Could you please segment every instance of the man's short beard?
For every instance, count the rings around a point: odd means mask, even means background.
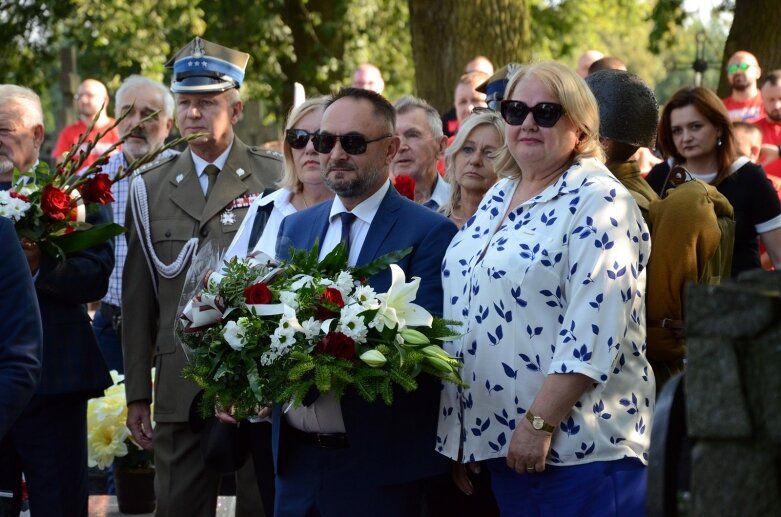
[[[774,110],[771,112],[767,112],[767,117],[771,120],[776,123],[781,123],[781,110]]]
[[[742,92],[748,89],[749,85],[750,84],[744,83],[740,83],[738,84],[734,84],[732,85],[732,89],[733,91]]]
[[[153,147],[148,141],[141,143],[126,141],[123,145],[123,151],[133,160],[140,158],[151,151]]]
[[[6,156],[2,155],[0,158],[0,176],[9,175],[13,170],[15,166],[12,160]]]
[[[358,175],[356,178],[346,182],[335,182],[330,179],[327,174],[323,174],[324,182],[328,188],[341,198],[349,199],[359,197],[368,192],[371,188],[375,186],[383,171],[381,167],[370,167],[365,170],[365,175]]]

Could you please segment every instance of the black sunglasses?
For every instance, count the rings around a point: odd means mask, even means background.
[[[548,128],[553,127],[564,114],[562,104],[543,102],[531,107],[521,101],[509,100],[504,100],[500,102],[500,113],[507,124],[512,125],[522,125],[530,111],[536,124],[541,127]]]
[[[288,129],[285,136],[288,144],[291,148],[300,150],[305,148],[308,143],[310,138],[314,137],[316,133],[311,133],[305,130],[301,129]]]
[[[330,153],[336,145],[338,139],[342,148],[347,154],[354,155],[359,155],[365,152],[369,143],[376,142],[387,138],[391,138],[393,135],[387,134],[374,139],[366,139],[363,135],[357,134],[336,135],[328,134],[318,133],[312,136],[314,148],[318,153],[325,154]]]

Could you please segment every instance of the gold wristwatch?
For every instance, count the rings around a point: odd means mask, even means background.
[[[541,417],[534,415],[528,410],[526,414],[526,419],[530,422],[535,430],[539,430],[550,433],[553,433],[555,429],[554,425],[548,423]]]

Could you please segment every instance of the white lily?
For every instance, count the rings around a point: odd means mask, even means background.
[[[381,332],[385,326],[395,327],[400,330],[408,326],[421,326],[430,327],[433,322],[433,317],[426,309],[414,303],[420,282],[420,277],[413,277],[412,282],[406,282],[404,271],[397,264],[390,264],[392,282],[388,292],[377,295],[382,303],[374,323]]]

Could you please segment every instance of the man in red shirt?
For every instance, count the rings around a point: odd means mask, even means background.
[[[754,122],[764,116],[762,97],[757,86],[757,82],[761,75],[761,70],[754,55],[746,51],[736,51],[729,60],[727,66],[727,77],[732,89],[731,95],[722,100],[729,113],[730,119],[736,121]]]
[[[766,116],[755,123],[762,132],[762,146],[760,160],[768,175],[781,177],[781,159],[778,158],[781,145],[781,70],[777,70],[768,74],[763,81],[761,91]]]
[[[64,156],[86,131],[96,114],[100,113],[99,117],[88,136],[87,140],[93,141],[97,134],[103,131],[115,121],[107,115],[109,99],[105,85],[94,79],[87,79],[82,82],[77,91],[76,97],[79,113],[79,119],[74,123],[63,128],[52,153],[52,157],[57,163],[61,162]],[[106,149],[120,139],[115,128],[105,135],[92,150],[83,165],[85,167],[91,165]]]

